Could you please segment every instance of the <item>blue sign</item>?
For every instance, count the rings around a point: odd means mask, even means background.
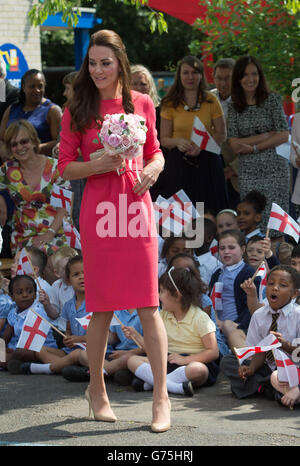
[[[0,46],[0,54],[3,58],[6,64],[7,74],[6,78],[10,81],[13,86],[20,88],[21,86],[21,78],[29,68],[26,60],[21,50],[14,44],[7,43]]]

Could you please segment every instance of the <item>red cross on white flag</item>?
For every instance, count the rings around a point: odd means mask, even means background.
[[[191,141],[195,143],[202,150],[206,150],[213,153],[220,154],[221,150],[220,146],[216,142],[210,134],[209,134],[201,120],[196,116],[194,120],[192,132]]]
[[[212,292],[210,297],[212,301],[214,310],[216,311],[220,311],[223,310],[222,298],[223,284],[222,282],[216,282],[214,285]]]
[[[92,316],[92,313],[89,313],[85,316],[80,318],[76,318],[76,319],[80,324],[83,328],[83,329],[87,330],[89,324]]]
[[[257,353],[261,353],[273,350],[281,346],[281,344],[277,338],[274,334],[268,334],[264,339],[259,342],[257,346],[248,347],[234,348],[236,356],[240,364],[246,359],[247,359]]]
[[[19,275],[34,275],[34,272],[27,252],[25,248],[24,247],[21,251],[18,263],[16,274]]]
[[[218,250],[218,241],[215,239],[213,239],[209,247],[209,249],[212,255],[216,257],[220,256],[219,255]]]
[[[279,206],[276,203],[272,203],[272,206],[268,223],[267,228],[276,230],[284,233],[294,238],[296,242],[298,242],[300,233],[300,227],[298,223],[292,218]]]
[[[73,248],[79,249],[81,250],[80,234],[79,233],[75,227],[64,219],[63,220],[63,225],[64,231],[68,245]]]
[[[40,351],[45,342],[48,333],[50,328],[50,324],[45,321],[42,317],[29,310],[24,323],[20,337],[17,344],[17,348],[23,348],[38,352]]]
[[[261,279],[259,287],[259,301],[262,302],[263,300],[263,292],[267,285],[267,268],[265,262],[263,262],[259,267],[257,272],[256,273],[256,277],[261,277]]]
[[[189,222],[190,216],[183,211],[178,203],[171,203],[159,195],[154,204],[154,208],[156,224],[161,226],[167,230],[174,233],[176,235],[180,235],[182,232],[185,224]]]
[[[277,366],[278,374],[278,380],[281,382],[288,382],[289,386],[292,387],[296,386],[300,384],[300,370],[290,358],[281,350],[275,349],[274,352],[275,361]]]
[[[182,211],[188,215],[189,216],[189,220],[199,217],[199,215],[196,209],[191,201],[183,189],[181,189],[171,196],[168,200],[171,203],[178,203]]]
[[[51,193],[50,203],[53,207],[57,207],[64,208],[70,215],[73,202],[73,197],[74,195],[72,191],[62,188],[56,184],[53,184],[52,192]]]

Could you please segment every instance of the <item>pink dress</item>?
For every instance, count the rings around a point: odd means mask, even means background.
[[[146,143],[143,147],[143,154],[132,162],[132,168],[126,160],[126,171],[120,175],[114,172],[90,176],[87,181],[81,206],[80,219],[80,232],[84,265],[87,312],[100,312],[158,306],[158,248],[154,214],[151,198],[148,191],[141,197],[132,192],[137,177],[136,170],[142,171],[144,158],[146,162],[160,151],[155,125],[155,111],[152,101],[148,96],[132,91],[135,113],[145,118],[148,130]],[[95,143],[98,131],[96,127],[87,129],[84,134],[70,131],[70,114],[67,108],[63,116],[58,167],[62,176],[66,165],[78,158],[78,148],[80,148],[84,161],[90,161],[90,154],[101,148],[101,143]],[[101,100],[101,115],[123,113],[122,99]]]

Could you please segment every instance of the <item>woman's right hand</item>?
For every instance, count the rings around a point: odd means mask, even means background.
[[[112,154],[108,152],[104,152],[103,154],[98,157],[100,158],[93,159],[91,162],[93,165],[94,174],[99,174],[106,173],[112,171],[117,171],[117,170],[125,167],[125,162],[123,158],[118,154],[116,154],[112,155]]]
[[[194,148],[193,147],[190,141],[187,140],[182,138],[178,138],[176,141],[176,146],[178,149],[180,151],[185,153],[186,151],[190,151]]]
[[[2,227],[4,226],[7,220],[7,206],[4,198],[1,194],[0,196],[0,223]]]

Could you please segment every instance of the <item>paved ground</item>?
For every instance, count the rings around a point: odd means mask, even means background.
[[[256,398],[241,401],[234,398],[231,393],[227,382],[221,374],[215,386],[198,391],[192,399],[179,396],[171,396],[172,408],[172,430],[162,434],[153,434],[149,428],[151,417],[151,393],[136,393],[129,387],[120,387],[109,381],[107,385],[112,406],[119,420],[114,424],[101,423],[88,419],[88,405],[83,396],[87,383],[70,383],[61,376],[47,375],[15,376],[3,370],[0,374],[0,446],[22,444],[56,446],[107,446],[113,452],[117,446],[133,447],[142,446],[175,446],[187,448],[193,446],[273,446],[277,445],[300,446],[300,409],[290,411],[269,400]]]

